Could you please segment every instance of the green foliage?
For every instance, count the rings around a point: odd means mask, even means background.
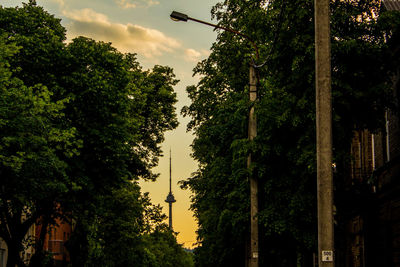
[[[108,44],[80,37],[67,46],[67,50],[71,58],[70,72],[71,76],[66,78],[64,88],[70,88],[66,95],[73,95],[69,107],[70,119],[76,126],[85,141],[82,155],[91,167],[97,176],[97,183],[102,176],[106,179],[113,180],[109,172],[119,171],[124,173],[114,173],[121,179],[137,179],[139,176],[150,179],[155,177],[148,170],[157,163],[157,158],[160,154],[159,144],[163,141],[163,132],[175,128],[177,123],[173,105],[176,101],[176,95],[171,87],[177,83],[171,68],[156,65],[152,71],[142,71],[133,54],[123,55]],[[100,159],[103,162],[89,163]]]
[[[89,252],[87,266],[99,265],[106,266],[131,266],[140,263],[141,253],[140,249],[142,241],[140,236],[143,231],[144,226],[143,224],[144,204],[149,205],[140,195],[140,189],[137,184],[128,182],[124,187],[113,191],[110,195],[98,197],[95,218],[88,226],[88,238]]]
[[[157,229],[153,232],[149,234],[143,236],[145,246],[144,251],[144,260],[141,266],[156,267],[173,267],[177,266],[188,267],[194,267],[193,255],[192,253],[184,250],[181,245],[177,243],[175,234],[165,226]]]
[[[0,95],[0,172],[1,176],[0,207],[1,211],[0,220],[0,235],[7,243],[10,249],[9,258],[19,264],[18,253],[24,249],[22,242],[26,232],[33,223],[41,216],[50,214],[55,217],[59,216],[59,209],[54,201],[68,193],[68,184],[70,180],[66,173],[67,166],[65,159],[77,154],[77,150],[80,142],[75,138],[76,130],[70,127],[63,127],[60,123],[64,117],[64,108],[68,100],[52,101],[51,97],[52,93],[44,86],[40,84],[30,87],[26,86],[20,79],[12,76],[9,59],[19,51],[14,42],[10,42],[4,33],[0,37]]]
[[[255,40],[260,50],[260,61],[268,60],[259,70],[259,98],[256,104],[257,128],[258,133],[253,145],[247,141],[248,91],[248,66],[255,52],[249,42],[229,32],[220,31],[209,58],[199,63],[193,72],[202,76],[198,85],[186,88],[192,103],[182,109],[183,115],[192,117],[187,129],[194,131],[193,156],[199,163],[199,169],[188,179],[182,182],[183,187],[190,188],[194,193],[192,206],[199,223],[198,235],[201,246],[196,251],[196,265],[201,266],[241,266],[245,260],[249,226],[249,193],[247,175],[252,171],[259,181],[260,258],[262,266],[291,266],[298,255],[303,254],[302,266],[310,266],[311,255],[316,243],[315,154],[315,129],[314,42],[313,1],[307,0],[285,1],[251,1],[227,0],[214,6],[212,13],[221,26],[233,28]],[[338,177],[343,177],[354,127],[374,130],[381,127],[384,109],[390,105],[390,74],[398,63],[388,45],[394,42],[396,18],[379,11],[379,1],[332,1],[332,63],[334,119],[334,148],[337,165]],[[252,169],[246,170],[246,158],[250,150],[254,156]],[[336,178],[338,185],[342,182]]]
[[[44,84],[49,88],[56,86],[57,75],[61,70],[63,65],[62,54],[63,42],[65,39],[65,28],[61,26],[60,19],[56,19],[41,7],[37,6],[35,0],[31,0],[26,4],[24,3],[22,7],[10,8],[0,8],[0,32],[6,34],[7,38],[12,40],[22,49],[10,59],[10,64],[13,66],[13,70],[20,79],[28,86],[33,86],[39,82]]]
[[[125,188],[129,181],[141,178],[152,179],[157,177],[149,171],[157,163],[157,159],[161,152],[159,146],[163,139],[163,134],[166,130],[173,129],[177,124],[174,105],[176,97],[172,87],[177,82],[171,69],[167,67],[156,66],[150,71],[142,71],[133,54],[121,54],[109,44],[79,37],[66,47],[70,63],[68,67],[70,75],[63,81],[64,92],[72,98],[67,107],[67,115],[72,125],[76,128],[83,143],[80,155],[71,160],[69,166],[71,175],[75,177],[78,190],[71,200],[71,204],[75,219],[81,222],[71,241],[71,249],[76,249],[77,263],[86,261],[85,257],[89,257],[89,261],[103,261],[103,257],[113,256],[107,262],[123,258],[111,252],[116,244],[123,244],[127,252],[135,247],[130,242],[140,242],[131,239],[143,231],[151,229],[151,225],[143,227],[146,222],[150,223],[154,218],[143,217],[139,214],[145,211],[140,209],[144,204],[139,198],[137,186],[129,191],[136,197],[136,204],[132,203],[131,211],[138,213],[134,217],[136,221],[135,226],[131,225],[129,231],[118,232],[122,237],[114,240],[124,240],[123,236],[128,239],[126,243],[111,242],[117,233],[109,230],[113,227],[119,228],[123,221],[128,222],[128,216],[123,213],[123,209],[114,207],[107,204],[110,199],[117,201],[115,194]],[[111,216],[106,224],[102,223],[107,214],[114,214],[116,218],[111,221]],[[114,233],[112,236],[103,236],[104,231]],[[96,253],[94,246],[100,248],[101,253]],[[150,211],[146,209],[146,216],[152,216]],[[131,253],[133,258],[138,254]],[[86,232],[93,233],[88,236]],[[119,211],[118,215],[113,213]],[[102,255],[99,259],[97,255]]]
[[[150,242],[157,231],[164,236],[166,247],[175,247],[174,251],[179,259],[165,259],[167,266],[175,266],[171,262],[187,261],[182,250],[171,233],[160,229],[162,220],[166,218],[161,212],[161,207],[152,205],[147,195],[142,195],[136,181],[141,178],[153,180],[158,176],[150,171],[158,162],[165,131],[174,129],[178,125],[175,111],[176,95],[172,87],[178,83],[171,67],[157,66],[147,71],[142,70],[134,54],[123,54],[109,44],[82,37],[77,38],[67,45],[63,42],[65,38],[65,30],[58,19],[48,13],[31,0],[20,8],[0,8],[0,133],[0,171],[2,178],[0,184],[0,237],[5,240],[9,248],[9,264],[23,266],[19,253],[23,250],[23,239],[28,230],[39,218],[44,227],[54,225],[56,219],[61,219],[74,224],[74,230],[67,246],[74,266],[90,266],[97,264],[111,266],[144,266],[145,247],[156,246]],[[46,258],[43,251],[44,234],[35,242],[37,254],[31,264],[43,265]],[[163,253],[159,250],[157,256]]]
[[[93,266],[97,265],[106,266],[172,266],[194,266],[193,261],[192,254],[187,252],[177,243],[175,235],[162,221],[167,217],[161,213],[161,207],[152,205],[147,194],[140,196],[139,188],[137,184],[131,183],[127,183],[125,187],[115,191],[110,196],[106,197],[102,196],[97,208],[96,219],[87,229],[88,233],[88,241],[89,253],[86,266]]]

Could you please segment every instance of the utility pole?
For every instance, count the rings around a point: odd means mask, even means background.
[[[250,244],[251,253],[250,258],[249,267],[258,267],[259,265],[258,227],[258,182],[251,169],[252,157],[251,153],[249,153],[247,161],[247,167],[250,171],[249,177],[250,183],[250,214],[251,218],[250,225],[250,238],[251,246]],[[254,110],[254,105],[257,98],[257,78],[255,66],[252,64],[250,64],[249,81],[249,96],[251,107],[249,111],[248,132],[248,138],[251,143],[257,134],[257,127],[256,118]]]
[[[334,267],[334,239],[333,216],[333,192],[332,157],[332,114],[331,91],[331,62],[330,39],[330,15],[329,0],[315,0],[315,37],[316,83],[316,128],[317,142],[316,146],[317,154],[317,183],[318,229],[318,255],[319,267]]]

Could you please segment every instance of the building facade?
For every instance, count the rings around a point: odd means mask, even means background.
[[[351,148],[351,163],[349,167],[349,175],[345,180],[345,194],[338,197],[340,210],[336,218],[336,232],[337,260],[339,266],[350,267],[372,267],[377,266],[400,267],[400,133],[399,120],[395,112],[387,111],[385,115],[386,126],[379,133],[372,133],[367,130],[358,130],[354,132]]]
[[[43,246],[43,250],[50,254],[53,260],[54,266],[67,266],[70,261],[69,254],[64,245],[68,241],[72,231],[72,227],[71,224],[64,222],[60,220],[56,220],[56,225],[46,228],[45,240]],[[26,249],[21,253],[21,257],[25,264],[28,266],[32,256],[35,252],[34,244],[36,240],[38,240],[41,234],[42,228],[41,224],[36,224],[29,228],[25,240],[31,244],[27,244]],[[7,264],[8,251],[6,242],[0,238],[0,267],[6,266]]]

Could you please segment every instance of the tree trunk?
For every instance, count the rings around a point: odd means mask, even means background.
[[[73,232],[72,233],[69,239],[66,243],[65,246],[69,252],[70,254],[70,259],[72,266],[83,266],[86,261],[87,261],[88,257],[89,246],[88,241],[86,235],[86,231],[87,231],[83,225],[78,221]]]
[[[13,243],[9,242],[8,244],[7,242],[8,252],[7,263],[7,267],[13,267],[17,266],[20,267],[24,267],[27,265],[25,265],[20,257],[20,255],[21,249],[17,248],[19,247],[17,244]],[[22,240],[18,243],[19,244],[21,244]]]

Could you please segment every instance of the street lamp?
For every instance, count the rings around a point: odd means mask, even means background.
[[[259,252],[258,243],[258,219],[257,215],[258,211],[258,181],[250,171],[250,178],[249,176],[250,186],[250,239],[251,243],[250,247],[251,253],[248,262],[248,267],[258,267],[259,263],[258,256]],[[250,64],[249,77],[249,98],[251,103],[251,107],[249,111],[248,134],[248,138],[251,142],[257,136],[257,127],[254,109],[254,103],[257,98],[257,78],[255,66],[254,64]],[[207,22],[192,18],[185,14],[179,12],[173,11],[170,16],[173,21],[182,21],[186,22],[190,20],[209,26],[227,31],[244,38],[251,43],[255,51],[255,59],[259,60],[259,53],[258,48],[253,40],[248,36],[233,29],[217,25]],[[247,161],[247,167],[250,168],[252,160],[251,153],[249,153]]]

